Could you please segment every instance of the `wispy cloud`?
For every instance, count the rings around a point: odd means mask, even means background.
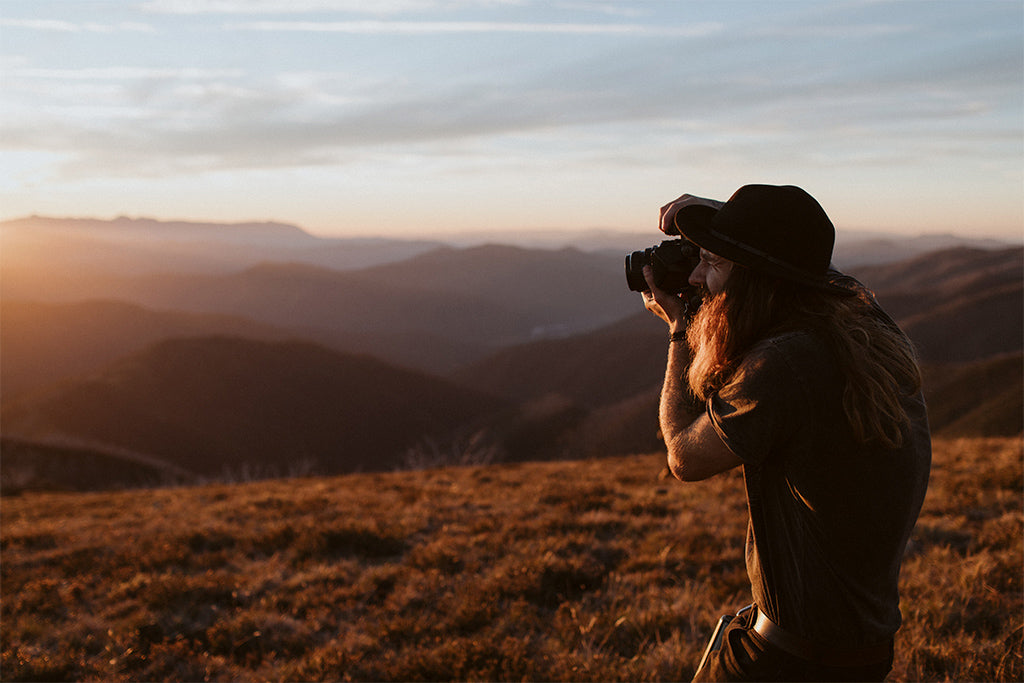
[[[706,138],[728,140],[735,150],[745,139],[773,145],[783,140],[841,139],[869,135],[909,156],[916,143],[944,127],[949,135],[979,137],[966,122],[984,117],[1005,84],[981,81],[966,89],[960,71],[930,65],[925,82],[921,72],[904,70],[883,79],[865,79],[862,74],[829,72],[827,83],[800,71],[781,78],[773,64],[707,73],[697,61],[688,73],[656,68],[644,50],[608,54],[495,84],[481,74],[465,82],[396,84],[337,72],[285,72],[259,79],[245,69],[126,67],[45,69],[20,67],[8,71],[8,85],[18,88],[46,83],[47,101],[8,121],[5,137],[7,147],[68,152],[67,175],[84,178],[100,167],[117,174],[171,175],[200,168],[254,168],[342,164],[356,152],[377,146],[418,145],[424,153],[441,154],[454,142],[513,136],[526,140],[558,130],[566,142],[592,127],[623,126],[661,132],[667,148],[677,148],[693,136],[678,135],[680,122],[704,121],[700,134]],[[662,57],[671,64],[687,58],[684,47]],[[647,68],[647,78],[629,80],[627,75]]]
[[[75,22],[63,20],[33,19],[24,19],[0,17],[0,27],[17,28],[51,32],[76,33],[86,32],[93,33],[135,32],[152,33],[156,30],[152,25],[141,22],[123,22],[111,23],[89,22]]]
[[[347,21],[335,22],[287,21],[251,21],[227,24],[226,28],[234,30],[282,32],[342,33],[380,35],[408,35],[474,33],[570,34],[583,35],[636,35],[694,37],[711,35],[722,30],[723,26],[720,22],[701,22],[688,25],[675,26],[611,23],[527,23],[468,21],[447,22],[431,21]]]
[[[1019,169],[1021,80],[1020,10],[1008,11],[1008,3],[932,3],[787,2],[769,11],[755,4],[550,0],[152,0],[128,3],[58,4],[64,13],[34,10],[35,0],[5,6],[5,44],[0,59],[4,91],[0,103],[3,152],[45,158],[56,189],[63,182],[160,178],[157,188],[210,172],[220,178],[328,173],[335,179],[373,167],[387,186],[391,170],[430,168],[431,183],[454,183],[441,172],[455,168],[464,176],[486,169],[539,178],[569,172],[643,177],[641,195],[654,175],[705,174],[713,167],[733,169],[805,167],[919,168],[923,178],[945,161],[958,168],[973,163],[1019,177]],[[145,34],[159,27],[158,41]]]
[[[339,12],[382,15],[406,12],[443,10],[447,11],[470,8],[483,9],[505,6],[514,6],[526,4],[525,0],[374,0],[370,2],[363,0],[150,0],[140,4],[142,11],[167,14],[282,14],[303,14],[321,12]]]
[[[7,70],[5,75],[10,79],[28,81],[37,79],[85,81],[92,80],[159,80],[166,79],[189,80],[200,80],[241,77],[245,72],[240,69],[172,68],[122,66],[83,68],[40,68],[26,67],[23,60],[18,67]]]

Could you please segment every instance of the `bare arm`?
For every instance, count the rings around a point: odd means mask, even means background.
[[[688,355],[682,343],[673,341],[670,346],[664,384],[661,395],[659,414],[661,430],[667,447],[669,467],[674,476],[683,481],[696,481],[706,479],[743,463],[723,442],[705,412],[701,410],[693,420],[694,399],[689,390],[685,377]]]
[[[686,380],[686,371],[689,360],[684,341],[672,341],[670,345],[659,410],[659,417],[662,434],[668,451],[668,465],[674,476],[683,481],[703,480],[743,463],[722,441],[705,412],[695,405]],[[644,293],[645,308],[668,323],[670,330],[674,335],[686,330],[684,302],[678,296],[667,293],[654,287],[652,275],[648,267],[644,272],[652,291]],[[694,412],[700,413],[693,419]]]

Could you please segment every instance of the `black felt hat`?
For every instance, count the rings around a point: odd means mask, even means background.
[[[784,279],[838,294],[853,294],[849,290],[829,282],[829,270],[835,238],[834,226],[819,203],[803,189],[793,186],[747,185],[737,190],[729,200],[716,211],[703,207],[687,207],[675,215],[677,232],[710,252],[750,268]],[[701,209],[687,213],[686,208]]]

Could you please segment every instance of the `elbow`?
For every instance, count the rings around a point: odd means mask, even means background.
[[[685,482],[701,481],[732,468],[742,465],[742,461],[726,444],[715,430],[706,416],[700,418],[687,429],[666,440],[668,465],[671,472],[678,479]]]
[[[681,454],[669,448],[668,457],[668,466],[670,471],[675,478],[683,482],[692,482],[699,481],[706,478],[697,474],[692,465],[688,466],[686,458]]]

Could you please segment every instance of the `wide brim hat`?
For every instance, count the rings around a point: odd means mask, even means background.
[[[803,189],[793,186],[747,185],[738,189],[726,203],[716,210],[712,207],[696,205],[685,207],[675,215],[675,230],[702,248],[724,258],[755,270],[789,281],[841,295],[852,295],[851,291],[830,281],[829,273],[835,238],[834,226],[819,203]]]

